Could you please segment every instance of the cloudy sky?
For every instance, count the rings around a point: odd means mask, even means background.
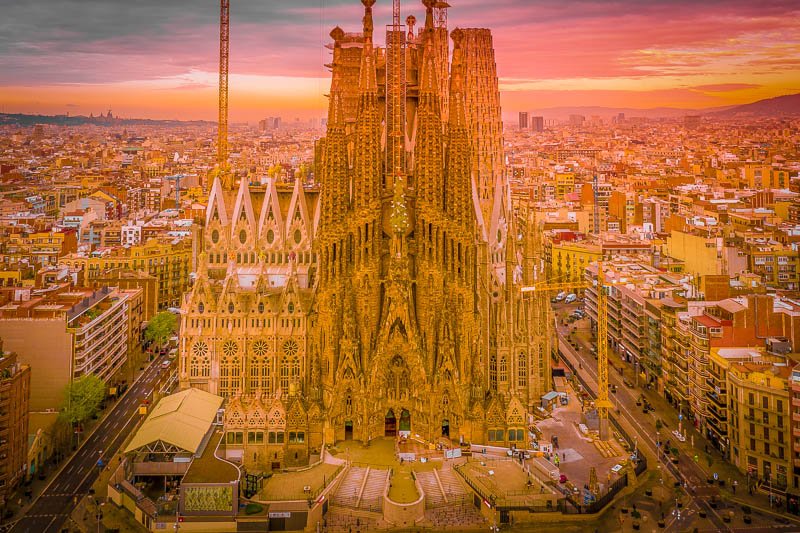
[[[450,0],[449,27],[488,27],[493,30],[504,112],[537,108],[586,105],[641,107],[671,106],[697,108],[745,102],[800,91],[800,3],[796,0],[594,0]],[[214,0],[0,0],[0,111],[85,114],[112,109],[115,114],[132,117],[216,119],[219,2]],[[306,117],[323,115],[329,73],[321,66],[330,59],[323,46],[333,25],[358,32],[363,11],[359,0],[231,0],[231,120],[253,120],[272,114]],[[376,40],[390,17],[391,0],[378,0],[376,7]],[[419,1],[403,0],[403,17],[413,13],[422,21],[425,13]]]

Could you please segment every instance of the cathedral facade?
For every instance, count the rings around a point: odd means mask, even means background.
[[[228,456],[261,469],[306,464],[312,451],[342,439],[369,440],[378,436],[412,435],[432,441],[443,436],[458,442],[527,446],[528,415],[550,389],[550,345],[544,329],[549,309],[523,299],[519,288],[528,283],[540,260],[529,235],[531,217],[514,207],[505,177],[499,95],[491,33],[485,29],[446,29],[446,3],[424,0],[425,22],[415,33],[413,17],[387,28],[385,49],[373,45],[372,0],[362,0],[364,12],[361,32],[332,31],[332,76],[326,137],[320,140],[315,170],[318,186],[282,188],[272,180],[255,186],[242,179],[236,191],[228,190],[216,178],[211,191],[196,282],[183,303],[179,369],[181,387],[197,387],[228,398],[224,418]]]

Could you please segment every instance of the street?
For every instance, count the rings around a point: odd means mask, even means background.
[[[142,416],[138,412],[139,406],[145,398],[151,398],[154,387],[165,370],[161,365],[161,360],[157,357],[145,370],[99,424],[94,431],[79,447],[77,451],[55,476],[38,499],[33,504],[26,514],[10,529],[14,533],[55,533],[60,531],[64,522],[75,507],[75,503],[86,495],[98,475],[98,460],[102,457],[104,462],[111,459],[136,424],[137,419]]]
[[[716,531],[743,531],[741,526],[733,526],[729,516],[732,510],[740,521],[743,515],[740,507],[725,501],[721,496],[718,483],[708,484],[710,473],[703,470],[699,462],[699,455],[705,455],[695,450],[695,433],[693,428],[683,425],[682,432],[687,435],[687,442],[681,442],[673,432],[678,426],[678,415],[656,392],[630,387],[630,379],[626,385],[624,365],[621,361],[613,361],[609,353],[609,385],[617,389],[608,396],[614,405],[614,415],[630,436],[636,440],[640,451],[646,454],[651,469],[657,468],[669,474],[683,486],[684,490],[690,497],[689,505],[681,509],[680,520],[676,512],[665,517],[667,530],[683,530],[698,519],[705,518]],[[597,362],[591,352],[591,343],[577,335],[570,335],[573,326],[558,326],[558,346],[562,359],[577,372],[592,392],[597,391]],[[787,521],[760,512],[757,524],[753,524],[753,532],[767,525],[772,528],[785,526]],[[670,441],[670,448],[678,448],[678,456],[664,454],[666,441]],[[644,414],[643,404],[658,407]],[[718,459],[713,471],[722,466],[722,459]],[[657,419],[662,421],[661,431],[657,429]],[[701,447],[699,433],[696,446]],[[663,479],[665,483],[673,484],[672,480]],[[741,486],[746,494],[746,483]]]

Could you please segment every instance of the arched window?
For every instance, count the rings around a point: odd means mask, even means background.
[[[280,373],[280,387],[283,391],[284,394],[288,393],[289,381],[289,365],[288,358],[284,357],[281,362]]]
[[[499,370],[499,381],[505,383],[507,380],[507,363],[506,356],[504,355],[500,357]]]
[[[525,387],[527,384],[527,359],[525,353],[520,353],[518,356],[518,363],[517,367],[518,373],[518,387]]]
[[[298,356],[294,356],[290,362],[290,377],[291,381],[296,383],[300,381],[300,361]]]
[[[490,388],[491,390],[496,391],[497,389],[497,360],[496,355],[492,354],[490,357],[489,364]]]
[[[220,368],[219,391],[220,396],[228,396],[229,391],[231,386],[230,365],[230,360],[227,356],[223,356],[220,360]]]

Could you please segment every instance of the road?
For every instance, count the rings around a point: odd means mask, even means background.
[[[652,459],[656,459],[674,478],[684,484],[688,492],[693,496],[692,501],[698,511],[702,509],[718,531],[732,531],[706,498],[718,496],[718,490],[703,484],[704,473],[695,462],[680,455],[678,466],[667,460],[659,447],[654,415],[644,416],[636,405],[639,393],[629,389],[624,383],[621,375],[609,368],[609,384],[617,386],[617,394],[609,394],[618,412],[617,419],[621,418],[622,425],[634,430],[631,437],[635,437],[639,450],[645,453],[651,459],[650,466],[654,467]],[[597,377],[596,362],[587,349],[577,350],[570,345],[559,327],[559,350],[563,358],[572,366],[576,366],[579,374],[593,391],[597,391]],[[669,436],[672,440],[676,440],[674,436]]]
[[[678,445],[677,438],[672,432],[673,428],[663,427],[659,436],[656,427],[656,416],[652,411],[645,416],[642,412],[642,407],[635,405],[641,396],[650,397],[649,402],[656,402],[651,393],[627,386],[619,369],[609,367],[609,385],[616,385],[617,392],[609,395],[618,410],[617,418],[631,435],[636,437],[639,449],[647,455],[652,469],[657,464],[683,484],[691,499],[689,506],[683,510],[683,519],[679,522],[673,518],[667,520],[667,530],[678,530],[687,527],[687,522],[699,517],[701,511],[718,531],[742,531],[741,527],[734,527],[722,520],[722,515],[728,513],[727,509],[733,508],[721,499],[718,486],[707,484],[707,474],[694,459],[682,451],[678,455],[678,463],[673,465],[672,458],[664,455],[662,446],[657,445],[657,441],[671,440],[673,446],[684,449],[687,445]],[[597,381],[596,361],[591,354],[588,346],[578,339],[573,340],[580,347],[576,350],[569,342],[566,336],[571,328],[558,326],[559,351],[563,359],[573,366],[586,384],[592,391],[596,391]],[[753,524],[752,530],[756,531],[765,526]],[[780,528],[785,526],[773,522],[771,528]],[[767,516],[761,518],[771,521]],[[651,459],[657,459],[656,464]]]
[[[95,430],[80,446],[77,451],[57,474],[24,516],[17,521],[11,530],[12,533],[58,533],[78,500],[88,493],[99,473],[97,462],[102,455],[104,461],[111,459],[134,427],[139,416],[138,409],[143,399],[152,397],[152,392],[165,370],[161,365],[161,359],[156,358],[112,408],[110,412],[98,425]]]

